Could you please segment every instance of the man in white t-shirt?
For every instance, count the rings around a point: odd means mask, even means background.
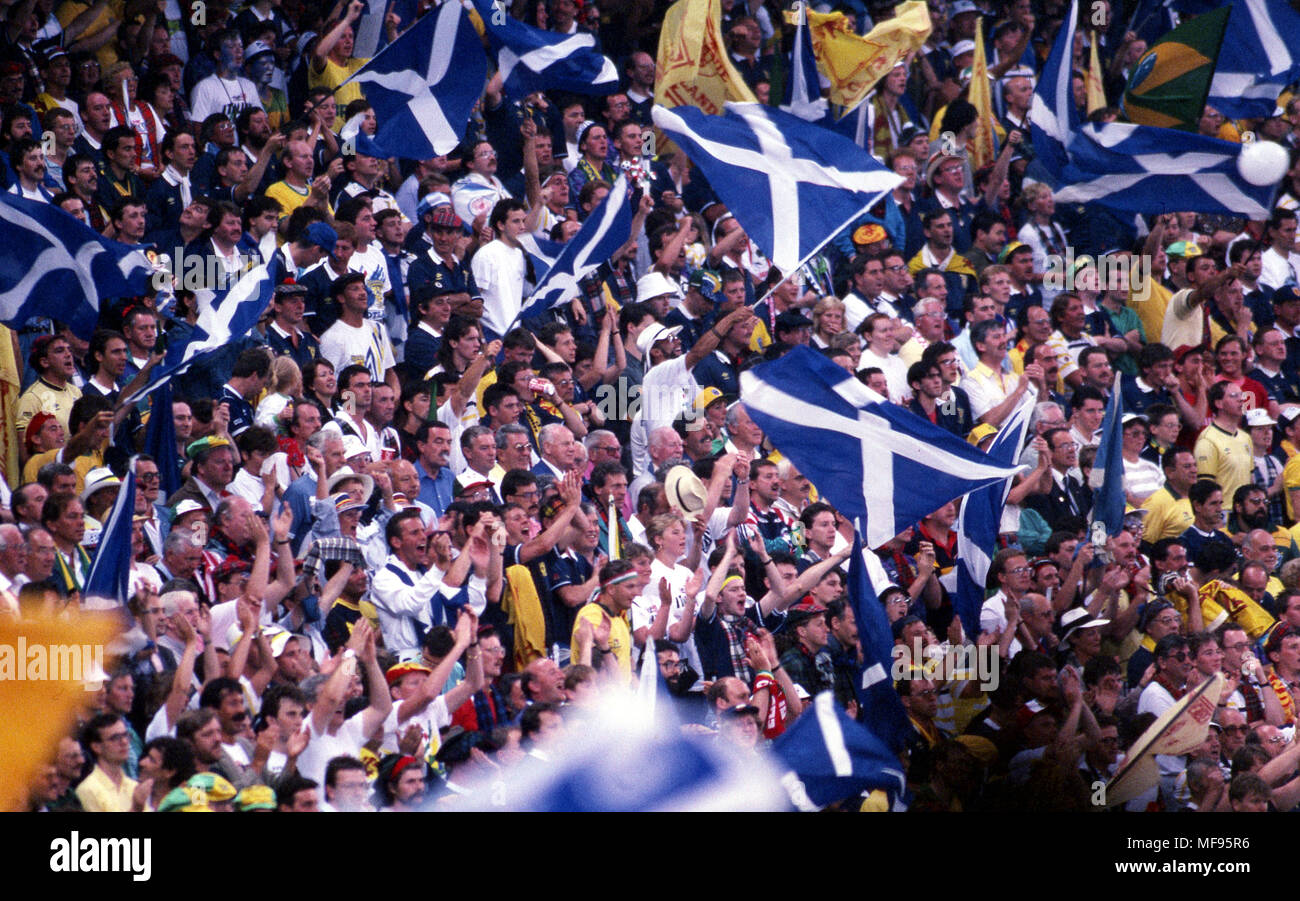
[[[216,71],[196,84],[191,95],[191,120],[199,124],[214,113],[224,112],[234,120],[245,107],[262,107],[257,87],[252,81],[239,75],[243,62],[243,44],[238,32],[233,29],[225,29],[218,34],[213,55],[216,62]]]
[[[499,338],[511,327],[522,307],[527,265],[519,239],[527,230],[527,206],[520,201],[508,198],[498,202],[491,213],[489,224],[497,238],[478,251],[471,260],[471,270],[476,284],[483,298],[484,306],[481,322],[485,342]]]
[[[365,365],[370,372],[373,381],[384,381],[400,392],[390,338],[385,325],[368,319],[369,299],[365,283],[365,276],[357,272],[350,272],[334,280],[330,290],[331,296],[341,307],[340,317],[320,338],[320,355],[331,363],[337,371],[354,364]]]
[[[331,759],[338,756],[356,756],[362,747],[381,727],[385,727],[394,710],[384,675],[377,663],[373,630],[368,621],[363,618],[357,622],[345,650],[338,659],[326,663],[334,667],[327,680],[319,686],[305,727],[311,738],[298,760],[299,774],[323,784],[326,766]],[[364,671],[371,705],[345,721],[344,714],[347,691],[359,665]]]

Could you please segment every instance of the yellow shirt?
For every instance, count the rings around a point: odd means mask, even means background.
[[[1153,543],[1166,538],[1176,538],[1194,523],[1194,517],[1188,498],[1176,496],[1170,486],[1166,485],[1156,491],[1143,502],[1142,508],[1147,510],[1148,514],[1144,521],[1144,540]]]
[[[309,88],[326,87],[334,90],[334,98],[340,111],[346,108],[351,101],[365,98],[359,85],[353,82],[343,87],[339,86],[370,60],[353,57],[348,59],[346,65],[339,65],[327,57],[324,61],[324,70],[318,73],[312,64],[308,70]]]
[[[1238,429],[1233,433],[1228,433],[1212,422],[1200,433],[1194,449],[1199,477],[1214,479],[1222,489],[1224,506],[1229,507],[1237,488],[1252,483],[1253,459],[1253,443],[1244,429]]]
[[[59,389],[42,378],[38,378],[18,399],[15,415],[15,425],[18,441],[23,442],[27,425],[37,412],[43,411],[54,416],[64,428],[65,432],[70,434],[69,419],[71,407],[81,396],[81,390],[69,382]]]
[[[625,615],[611,616],[605,608],[596,603],[588,603],[580,609],[575,619],[575,627],[571,642],[572,647],[577,647],[577,624],[584,620],[590,623],[593,629],[601,625],[602,621],[608,618],[610,622],[609,649],[617,661],[620,677],[625,684],[631,681],[631,650],[632,642],[630,628]]]
[[[281,219],[289,217],[292,213],[306,202],[310,195],[310,188],[302,192],[290,185],[286,181],[282,180],[274,183],[266,189],[266,196],[275,200],[281,205]]]
[[[1137,314],[1146,335],[1162,335],[1166,311],[1173,294],[1154,277],[1146,280],[1147,292],[1145,298],[1137,296],[1136,292],[1130,290],[1127,305]]]
[[[1297,511],[1291,497],[1291,491],[1300,489],[1300,453],[1290,457],[1285,464],[1282,474],[1287,517],[1294,521],[1297,517]]]
[[[123,774],[120,786],[115,786],[110,778],[97,764],[89,776],[77,787],[75,793],[84,810],[88,812],[130,812],[132,803],[132,795],[138,783]]]
[[[124,0],[109,0],[98,16],[79,36],[79,40],[95,36],[106,28],[118,28],[124,19]],[[73,20],[91,8],[92,4],[81,0],[67,0],[58,6],[54,14],[65,30]],[[109,67],[119,60],[114,41],[110,40],[96,51],[96,57],[100,63],[102,72],[106,75]]]

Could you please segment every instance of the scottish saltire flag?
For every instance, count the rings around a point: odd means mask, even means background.
[[[354,43],[353,56],[357,58],[368,59],[377,55],[387,42],[384,21],[388,5],[387,0],[362,0],[366,7],[354,24]]]
[[[386,155],[421,160],[451,152],[461,141],[475,103],[479,98],[487,81],[487,61],[479,39],[464,9],[455,3],[446,3],[423,17],[348,79],[361,85],[380,125],[374,140]]]
[[[149,382],[119,403],[125,404],[134,403],[196,364],[202,365],[205,359],[233,340],[249,334],[269,305],[282,267],[277,254],[270,262],[248,271],[227,291],[212,296],[200,291],[197,300],[199,311],[198,320],[188,341],[169,343],[164,360],[150,372]]]
[[[953,499],[987,484],[1003,481],[1019,469],[995,462],[969,443],[898,405],[890,404],[822,354],[800,345],[779,359],[755,367],[741,375],[741,402],[770,440],[817,488],[820,495],[848,519],[865,521],[868,547],[878,547]]]
[[[1013,480],[1009,478],[969,493],[963,500],[956,525],[957,538],[956,587],[954,598],[954,610],[960,619],[966,635],[972,639],[980,634],[979,619],[992,556],[996,551],[1001,519]],[[1004,421],[988,451],[989,458],[1006,465],[1015,464],[1024,445],[1034,403],[1028,396]]]
[[[1171,209],[1205,213],[1239,215],[1256,221],[1268,218],[1276,183],[1254,184],[1244,178],[1239,166],[1243,145],[1171,129],[1115,122],[1079,126],[1079,115],[1073,100],[1071,56],[1077,9],[1076,0],[1042,72],[1031,106],[1031,128],[1035,152],[1051,178],[1057,202],[1094,203],[1117,211],[1141,213]]]
[[[816,62],[810,29],[808,28],[806,7],[801,4],[796,11],[797,21],[795,37],[789,60],[789,67],[784,99],[781,110],[806,121],[820,123],[829,116],[829,105],[821,95],[821,84]]]
[[[104,526],[83,590],[84,597],[106,599],[125,605],[130,598],[129,585],[131,562],[132,525],[135,508],[135,478],[132,462],[117,493],[117,497]]]
[[[914,732],[898,694],[893,687],[891,650],[894,643],[890,625],[873,586],[862,554],[871,552],[863,548],[861,539],[862,523],[857,522],[855,530],[853,551],[849,559],[847,593],[854,610],[863,657],[854,686],[862,723],[890,749],[897,753],[906,747]]]
[[[588,95],[608,95],[619,88],[619,74],[612,61],[599,52],[593,35],[581,32],[567,35],[542,30],[515,19],[506,12],[504,4],[498,5],[488,0],[473,0],[474,6],[483,20],[490,43],[497,53],[498,70],[502,76],[505,95],[517,98],[538,91],[555,89]]]
[[[543,274],[537,271],[538,281],[528,301],[517,317],[524,320],[544,313],[577,296],[579,292],[578,282],[612,257],[630,238],[633,218],[629,183],[626,175],[620,175],[604,200],[588,217],[577,234],[561,246],[562,250]]]
[[[60,208],[0,191],[0,322],[15,328],[22,326],[28,318],[45,316],[67,324],[80,338],[89,339],[97,326],[101,299],[141,295],[147,292],[154,270],[143,252],[128,245],[106,239]]]
[[[1122,529],[1126,500],[1124,489],[1124,461],[1122,456],[1123,426],[1122,420],[1123,410],[1119,374],[1117,373],[1104,416],[1096,459],[1089,476],[1089,486],[1094,489],[1094,500],[1091,516],[1095,533],[1099,524],[1104,524],[1106,536],[1114,536]]]
[[[773,743],[772,750],[786,768],[782,783],[789,792],[793,803],[799,810],[814,811],[834,802],[854,798],[869,789],[883,789],[896,801],[906,794],[906,779],[897,755],[865,727],[849,718],[835,702],[832,692],[823,692],[816,697],[808,709]]]
[[[526,233],[518,238],[520,244],[532,268],[534,277],[539,280],[554,266],[566,247],[565,243],[538,237],[531,233]]]
[[[654,123],[682,148],[760,249],[785,273],[793,272],[849,223],[902,181],[850,140],[784,112],[755,103],[728,103],[723,116],[711,116],[693,107],[653,108]]]
[[[1209,103],[1229,118],[1271,117],[1279,96],[1286,87],[1300,77],[1300,8],[1283,0],[1236,0],[1232,7],[1209,93]]]
[[[171,384],[169,380],[158,388],[150,401],[150,412],[147,424],[143,451],[155,459],[160,475],[160,497],[168,498],[181,487],[181,472],[182,462],[179,458],[173,417],[169,414],[172,409],[173,393]]]

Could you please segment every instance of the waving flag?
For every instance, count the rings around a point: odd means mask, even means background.
[[[67,324],[77,336],[88,340],[97,326],[100,303],[103,299],[144,295],[155,270],[140,250],[105,238],[59,207],[0,191],[0,323],[20,328],[29,318],[46,316]]]
[[[360,83],[380,125],[374,140],[386,155],[421,160],[451,152],[460,142],[473,109],[487,81],[487,62],[481,43],[464,9],[455,3],[444,3],[437,11],[427,14],[348,79]]]
[[[995,127],[997,120],[993,112],[990,84],[982,28],[976,28],[974,41],[975,45],[968,96],[970,104],[975,107],[977,113],[975,134],[968,146],[972,166],[977,170],[995,162],[998,151]]]
[[[708,113],[720,113],[726,100],[752,102],[757,100],[731,61],[720,26],[721,10],[719,0],[676,0],[664,14],[657,53],[654,95],[657,103],[667,107],[685,106],[696,107]]]
[[[1097,524],[1104,524],[1106,536],[1114,536],[1122,529],[1126,500],[1123,484],[1124,474],[1124,461],[1122,456],[1123,428],[1122,418],[1123,412],[1119,374],[1117,373],[1106,409],[1101,429],[1101,437],[1094,465],[1089,475],[1089,484],[1096,492],[1091,514],[1095,533]],[[1099,533],[1093,537],[1101,538]]]
[[[898,756],[866,728],[850,719],[835,702],[832,692],[823,692],[814,699],[809,710],[799,717],[773,744],[773,752],[788,769],[782,782],[790,793],[792,802],[801,810],[818,810],[830,803],[856,797],[868,789],[885,789],[897,802],[906,792],[906,781]]]
[[[474,0],[474,5],[483,21],[490,41],[497,54],[498,67],[507,97],[520,97],[538,91],[555,89],[590,95],[608,94],[618,89],[619,75],[613,63],[596,49],[594,36],[586,33],[564,35],[535,28],[513,18],[487,0]]]
[[[496,188],[482,183],[469,176],[455,182],[451,188],[451,199],[455,213],[466,223],[473,223],[480,214],[488,218],[497,202],[509,196]]]
[[[131,563],[132,526],[135,507],[135,481],[134,466],[130,465],[118,492],[103,531],[82,592],[85,597],[107,599],[125,605],[129,599],[129,582]]]
[[[149,381],[130,396],[120,400],[123,405],[134,403],[178,375],[217,352],[234,339],[247,335],[254,327],[269,305],[281,268],[280,256],[276,254],[271,262],[254,268],[241,277],[228,291],[210,298],[202,291],[198,297],[199,317],[189,341],[169,343],[163,362],[151,371]]]
[[[927,4],[918,0],[908,0],[895,7],[895,15],[883,20],[866,35],[857,35],[853,19],[841,12],[823,13],[809,11],[807,16],[817,60],[830,81],[830,102],[845,114],[856,108],[867,96],[881,78],[910,53],[922,47],[930,35],[932,27]]]
[[[1138,124],[1195,131],[1205,104],[1231,7],[1223,7],[1215,12],[1192,19],[1168,33],[1139,59],[1131,74],[1122,99],[1121,109],[1129,120]]]
[[[172,387],[169,380],[159,388],[150,400],[150,411],[144,443],[144,452],[153,457],[159,470],[160,482],[160,496],[165,499],[180,489],[182,463],[178,452],[174,418],[169,414],[172,409],[173,397]]]
[[[741,402],[770,440],[814,484],[820,495],[847,518],[865,520],[868,545],[876,548],[960,495],[1013,475],[1018,468],[997,463],[962,439],[899,406],[889,403],[823,355],[800,345],[781,358],[755,367],[741,375]]]
[[[862,723],[894,752],[900,752],[906,747],[914,732],[891,679],[893,638],[890,625],[870,579],[863,554],[872,552],[863,548],[861,538],[863,529],[860,521],[856,524],[853,551],[849,559],[847,593],[854,610],[862,652],[862,659],[854,686]]]
[[[979,622],[992,555],[996,550],[1001,518],[1013,480],[1009,478],[969,493],[963,500],[956,525],[957,539],[956,584],[954,608],[968,637],[980,635]],[[1034,402],[1027,397],[1004,422],[988,451],[990,459],[1008,466],[1015,464],[1024,445]]]
[[[630,239],[632,218],[629,183],[626,175],[620,175],[604,200],[588,217],[578,232],[567,242],[544,274],[538,273],[538,282],[527,303],[517,317],[524,320],[544,313],[577,296],[579,292],[578,282],[612,257]]]
[[[1300,34],[1300,8],[1283,0],[1238,0],[1233,4],[1209,92],[1209,103],[1229,118],[1271,117],[1279,96],[1288,85],[1300,77],[1300,52],[1293,49]]]
[[[809,122],[821,122],[829,113],[828,103],[821,95],[821,83],[808,24],[806,6],[800,4],[797,10],[792,14],[796,16],[796,31],[789,61],[789,73],[786,83],[784,103],[781,107],[783,111]]]
[[[654,123],[684,150],[755,243],[782,272],[793,272],[849,223],[902,182],[900,177],[880,164],[852,141],[784,112],[755,103],[728,103],[723,116],[710,116],[694,108],[680,107],[670,110],[656,105],[653,110]]]
[[[1033,98],[1031,125],[1035,152],[1042,165],[1035,170],[1052,181],[1057,203],[1094,203],[1121,212],[1144,213],[1168,208],[1172,202],[1182,211],[1237,215],[1256,220],[1268,219],[1275,183],[1254,184],[1243,176],[1239,162],[1244,145],[1180,131],[1118,122],[1078,126],[1079,115],[1073,101],[1071,59],[1078,0],[1074,2],[1044,68]]]

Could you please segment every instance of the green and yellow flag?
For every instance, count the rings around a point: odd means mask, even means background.
[[[1171,31],[1142,56],[1129,79],[1121,103],[1121,110],[1128,120],[1137,124],[1195,131],[1205,104],[1231,7],[1224,6],[1183,24]]]

